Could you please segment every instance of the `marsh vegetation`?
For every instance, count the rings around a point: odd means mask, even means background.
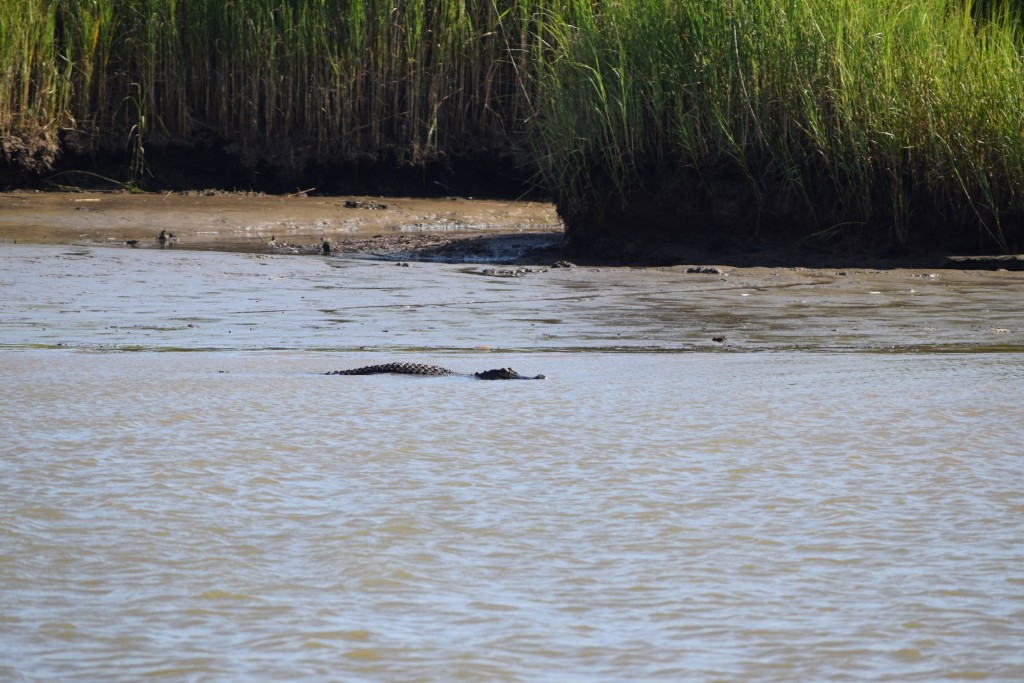
[[[426,169],[447,169],[456,182],[490,167],[510,170],[508,192],[520,192],[527,178],[554,197],[576,243],[618,245],[634,239],[681,241],[725,235],[738,240],[848,236],[899,243],[939,242],[1011,250],[1024,245],[1024,77],[1020,18],[1008,3],[955,0],[711,0],[603,0],[393,0],[284,2],[280,0],[0,0],[0,143],[7,182],[99,159],[120,163],[118,179],[134,187],[159,186],[161,168],[178,149],[195,165],[245,170],[222,175],[232,183],[297,188],[306,182],[340,192],[370,169],[427,178]]]

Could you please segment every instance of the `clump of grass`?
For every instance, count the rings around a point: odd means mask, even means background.
[[[896,4],[882,0],[712,0],[704,3],[611,0],[598,6],[589,23],[562,27],[559,56],[543,65],[536,146],[546,182],[558,191],[564,215],[594,217],[594,206],[610,201],[626,207],[652,185],[676,174],[689,173],[698,184],[725,169],[748,186],[750,199],[764,208],[801,205],[807,230],[827,231],[835,226],[887,226],[896,242],[920,237],[938,222],[977,230],[982,237],[1006,249],[1005,221],[1024,218],[1024,87],[1019,20],[1005,12],[972,19],[971,3],[925,0]]]
[[[9,1],[0,3],[0,55],[4,55],[0,68],[0,152],[30,169],[45,167],[53,158],[57,148],[53,103],[59,107],[67,97],[66,68],[57,62],[54,46],[55,14],[52,8],[37,2],[18,3]]]

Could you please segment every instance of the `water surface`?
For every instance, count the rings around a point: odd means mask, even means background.
[[[1024,489],[1022,479],[1024,356],[1018,353],[880,353],[875,350],[785,350],[797,328],[780,331],[776,350],[746,354],[704,343],[701,323],[651,322],[643,335],[588,306],[581,282],[493,280],[441,264],[407,269],[367,262],[228,260],[118,262],[99,249],[78,256],[42,250],[7,272],[0,365],[0,681],[245,681],[1024,680]],[[324,376],[323,371],[395,359],[439,363],[465,372],[508,365],[550,378],[542,382],[485,382],[466,377]],[[932,311],[933,320],[1015,320],[992,291],[990,308]],[[897,315],[866,323],[853,314],[837,322],[894,333],[911,325]],[[630,279],[610,302],[627,312],[644,283]]]

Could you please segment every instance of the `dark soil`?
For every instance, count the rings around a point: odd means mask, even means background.
[[[250,150],[218,137],[146,145],[142,172],[132,177],[131,159],[126,150],[87,149],[68,143],[58,154],[50,153],[42,160],[28,153],[0,153],[0,191],[72,187],[94,190],[109,190],[118,187],[133,187],[152,192],[179,192],[200,189],[288,194],[302,191],[313,194],[441,197],[452,195],[488,198],[545,200],[545,193],[531,182],[534,172],[514,150],[473,147],[456,154],[440,153],[421,163],[408,163],[390,153],[366,153],[353,158],[321,163],[311,161],[300,145],[279,144],[280,149]]]
[[[577,258],[613,263],[652,265],[713,262],[740,265],[839,267],[937,267],[951,254],[969,255],[1015,253],[1024,250],[1024,221],[1003,220],[1002,229],[1006,245],[998,243],[983,226],[935,214],[915,216],[906,235],[899,235],[885,219],[884,206],[876,212],[873,221],[854,220],[852,214],[838,209],[836,200],[823,193],[811,207],[806,198],[788,193],[784,187],[755,189],[749,179],[725,168],[700,173],[690,170],[650,176],[646,184],[622,201],[605,181],[605,191],[594,191],[595,200],[580,207],[556,197],[559,213],[566,226],[569,253]]]

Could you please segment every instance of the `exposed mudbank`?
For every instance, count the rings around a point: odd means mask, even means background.
[[[472,199],[456,196],[440,198],[277,195],[207,191],[186,193],[146,194],[79,192],[20,192],[0,194],[0,244],[31,243],[117,246],[127,249],[180,249],[282,254],[359,255],[394,260],[483,260],[499,262],[514,261],[530,250],[560,247],[564,236],[553,204],[542,202]]]

